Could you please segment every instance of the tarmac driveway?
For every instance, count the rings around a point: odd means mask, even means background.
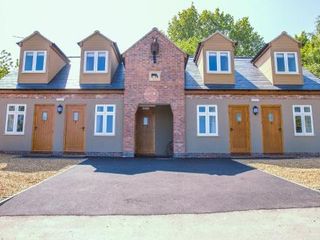
[[[320,206],[320,193],[300,186],[251,168],[228,159],[213,160],[203,159],[184,159],[178,160],[164,159],[105,159],[100,158],[88,160],[67,171],[40,184],[14,197],[0,206],[0,215],[79,215],[142,214],[201,213],[235,211],[242,210],[287,208],[316,207]]]

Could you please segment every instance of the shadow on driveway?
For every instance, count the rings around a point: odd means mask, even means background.
[[[183,159],[161,158],[163,159],[155,158],[115,158],[106,160],[102,158],[94,159],[95,158],[88,160],[81,163],[83,165],[89,165],[95,168],[95,172],[109,173],[118,174],[131,175],[161,171],[165,172],[186,173],[202,174],[215,175],[221,176],[222,175],[231,176],[239,174],[247,171],[254,170],[251,167],[235,162],[230,159]]]

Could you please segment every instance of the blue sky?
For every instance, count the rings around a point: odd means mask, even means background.
[[[15,43],[21,39],[13,37],[16,36],[24,37],[37,30],[54,42],[68,55],[79,55],[80,49],[76,43],[90,34],[95,30],[99,30],[108,37],[117,42],[122,53],[124,51],[140,38],[154,26],[166,31],[168,23],[173,16],[179,11],[190,6],[192,1],[172,0],[136,0],[132,1],[118,0],[90,0],[86,1],[78,0],[30,0],[26,1],[12,0],[0,0],[0,22],[1,26],[0,49],[5,49],[13,53],[15,57],[18,56],[19,48]],[[237,19],[245,16],[249,16],[250,21],[256,30],[263,36],[265,41],[269,41],[284,30],[293,35],[304,30],[313,32],[315,19],[320,13],[320,0],[314,0],[197,0],[193,0],[194,4],[198,10],[208,9],[213,10],[217,7],[233,16]]]

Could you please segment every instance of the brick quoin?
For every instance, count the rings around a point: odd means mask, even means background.
[[[134,155],[135,147],[135,114],[140,104],[170,104],[173,115],[173,150],[175,156],[185,153],[185,105],[184,84],[185,64],[187,55],[180,50],[161,33],[157,29],[153,29],[124,53],[126,73],[125,89],[124,94],[124,121],[123,148],[124,156],[130,157]],[[159,53],[157,56],[157,62],[153,64],[153,57],[151,51],[151,44],[155,37],[159,44]],[[149,81],[149,71],[161,71],[161,81]]]

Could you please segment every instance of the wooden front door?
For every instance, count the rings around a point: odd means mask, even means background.
[[[67,152],[73,152],[77,153],[86,151],[85,150],[85,131],[86,133],[85,124],[85,105],[66,105],[65,116],[66,119],[65,124],[65,132],[64,151]]]
[[[266,105],[261,107],[262,128],[263,148],[264,153],[281,153],[283,152],[282,129],[282,124],[281,107],[278,105]]]
[[[54,125],[55,111],[55,107],[52,103],[47,105],[35,105],[34,115],[33,128],[33,138],[32,151],[37,152],[50,152],[52,151],[53,141]]]
[[[247,105],[232,105],[230,106],[229,107],[229,114],[230,136],[230,152],[233,153],[250,153],[251,144],[250,141],[250,125],[249,110],[249,106]]]
[[[154,155],[155,153],[155,115],[154,108],[152,107],[144,108],[140,107],[137,112],[136,117],[136,122],[135,147],[135,151],[137,155]]]

